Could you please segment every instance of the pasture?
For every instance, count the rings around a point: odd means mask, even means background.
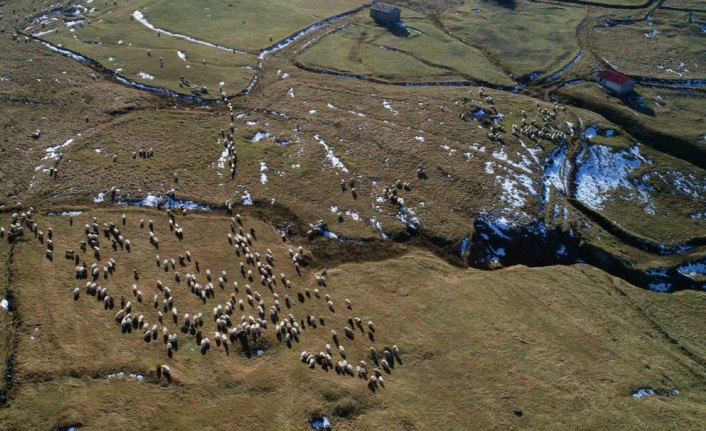
[[[11,408],[0,411],[3,423],[14,429],[55,428],[79,423],[84,427],[131,427],[146,423],[157,429],[190,428],[213,429],[236,416],[241,427],[303,428],[314,413],[328,414],[337,429],[370,429],[381,425],[400,430],[412,423],[423,429],[441,424],[448,429],[462,429],[470,422],[480,427],[551,429],[584,425],[619,424],[625,428],[677,420],[687,428],[701,422],[704,389],[691,383],[704,369],[663,338],[659,330],[668,331],[699,353],[704,344],[679,328],[697,320],[704,311],[692,292],[676,295],[679,304],[628,285],[587,266],[530,269],[519,267],[492,273],[452,267],[432,255],[411,247],[402,256],[375,261],[345,263],[345,252],[338,256],[341,262],[331,267],[319,259],[317,250],[327,238],[308,243],[293,237],[284,244],[272,225],[257,220],[246,207],[242,215],[244,231],[255,230],[252,252],[272,249],[275,273],[284,272],[293,285],[288,289],[278,280],[273,290],[244,278],[238,270],[239,257],[226,238],[231,220],[225,215],[190,212],[184,217],[176,210],[175,221],[185,232],[182,242],[169,230],[165,211],[124,207],[59,216],[35,216],[40,230],[52,227],[56,256],[53,262],[44,258],[44,247],[30,232],[12,247],[12,312],[24,322],[18,333],[13,365],[16,390]],[[278,293],[283,317],[292,312],[297,321],[307,315],[322,316],[325,324],[301,324],[300,338],[289,347],[275,337],[271,321],[248,357],[237,342],[227,349],[214,343],[213,308],[226,303],[231,294],[245,300],[245,283],[261,293],[268,310]],[[401,362],[384,375],[385,385],[372,392],[361,379],[307,366],[298,359],[302,350],[318,352],[331,342],[330,329],[336,329],[350,364],[364,360],[373,367],[368,348],[400,345]],[[85,280],[74,279],[74,262],[63,259],[63,249],[74,248],[87,267],[96,260],[92,253],[79,251],[77,242],[85,238],[83,224],[90,223],[97,217],[102,245],[100,268],[112,257],[116,262],[115,271],[95,280],[115,298],[115,309],[105,310],[102,302],[84,291]],[[114,318],[122,297],[132,302],[133,314],[158,325],[158,339],[145,342],[139,329],[123,333]],[[195,342],[197,336],[181,332],[185,313],[193,315],[204,314],[203,337],[211,338],[211,348],[203,355]],[[186,273],[192,273],[205,286],[207,269],[214,274],[214,297],[201,302],[185,284]],[[131,242],[131,250],[110,248],[102,232],[103,223],[112,221]],[[678,398],[636,399],[631,393],[641,387],[679,388]],[[375,321],[375,333],[356,328],[353,340],[342,336],[348,315]],[[158,290],[157,279],[169,289],[179,313],[175,324],[169,311],[157,322],[165,290]],[[308,264],[298,276],[286,250],[301,244]],[[168,358],[161,327],[178,334],[178,349]],[[165,269],[154,260],[176,258],[189,250],[193,260]],[[150,245],[147,226],[139,228],[139,219],[152,220],[160,249]],[[258,311],[244,300],[245,311],[234,310],[234,325]],[[164,363],[171,367],[172,381],[157,376],[154,366]],[[314,276],[327,266],[326,287],[317,286]],[[326,308],[324,294],[330,294],[336,306],[335,313]],[[215,278],[226,270],[227,285],[220,289]],[[679,306],[679,323],[666,317]],[[131,289],[133,283],[145,298],[140,303]],[[81,287],[78,301],[71,296],[75,286]],[[511,410],[520,407],[525,414],[519,419]],[[161,305],[154,309],[151,297],[156,294]],[[284,306],[284,294],[291,298],[291,309]],[[237,413],[221,407],[238,404]],[[351,299],[352,310],[346,309],[343,299]],[[463,415],[438,414],[463,410]],[[321,299],[314,296],[314,288],[321,290]]]
[[[513,81],[483,55],[482,51],[461,42],[446,34],[433,23],[429,18],[406,9],[402,9],[403,20],[409,31],[407,36],[393,34],[387,28],[377,25],[369,16],[362,16],[352,23],[324,37],[299,54],[297,60],[304,64],[320,68],[361,74],[393,81],[410,81],[467,79],[507,86],[513,85]]]
[[[689,13],[685,11],[657,10],[650,18],[629,25],[597,26],[591,29],[590,45],[607,61],[625,73],[636,75],[667,79],[703,79],[706,75],[706,70],[702,64],[706,42],[706,33],[700,29],[699,23],[706,19],[706,14],[696,14],[694,22],[689,22]],[[626,46],[619,41],[631,40],[635,42]]]
[[[630,97],[612,97],[595,82],[595,71],[613,61],[618,45],[626,50],[618,70],[661,79],[673,74],[656,56],[696,58],[702,14],[653,8],[623,9],[562,3],[397,1],[410,34],[401,38],[372,23],[367,8],[315,29],[264,54],[261,49],[326,17],[362,6],[349,0],[249,2],[119,0],[44,12],[32,2],[0,3],[0,126],[5,132],[0,149],[0,429],[309,429],[313,417],[326,414],[335,430],[604,429],[701,429],[705,412],[706,343],[698,330],[705,311],[706,239],[703,87],[671,81],[638,86]],[[81,62],[57,54],[30,37],[30,33],[79,52],[131,79],[188,94],[204,85],[215,98],[222,81],[228,100],[209,103],[139,90]],[[645,16],[654,15],[643,22],[605,27],[606,20]],[[361,79],[317,72],[317,68],[366,75]],[[648,41],[654,49],[639,55],[632,48]],[[700,73],[689,65],[682,80]],[[694,8],[692,1],[662,3]],[[448,87],[450,80],[475,81]],[[251,82],[251,92],[234,96]]]
[[[126,2],[126,7],[88,12],[82,23],[69,26],[60,21],[49,24],[59,31],[43,30],[43,37],[55,44],[60,44],[67,48],[93,59],[108,68],[136,81],[146,84],[170,89],[181,93],[192,94],[218,99],[221,82],[226,92],[234,94],[242,90],[253,76],[256,59],[254,55],[229,51],[188,41],[164,34],[158,37],[156,33],[131,18],[133,11]],[[208,88],[207,94],[196,90],[203,86]]]
[[[539,76],[552,73],[570,61],[579,51],[576,35],[578,26],[587,15],[586,8],[565,5],[519,2],[512,8],[507,8],[492,2],[469,2],[465,5],[446,11],[440,17],[440,21],[447,33],[473,47],[483,49],[517,78],[538,71]],[[537,16],[541,16],[541,26],[537,21]]]

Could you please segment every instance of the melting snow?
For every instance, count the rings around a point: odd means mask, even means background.
[[[650,201],[649,194],[651,190],[646,184],[634,185],[635,181],[628,180],[629,175],[643,164],[650,164],[651,162],[641,156],[637,144],[628,149],[615,151],[609,147],[601,145],[593,145],[583,149],[577,158],[576,191],[577,199],[592,208],[598,210],[603,209],[603,205],[609,198],[609,192],[619,189],[625,189],[631,192],[629,196],[634,196],[645,205],[645,211],[649,213],[654,211],[653,206]]]
[[[325,149],[327,158],[331,163],[334,168],[337,168],[344,172],[348,172],[348,170],[338,157],[334,155],[333,151],[319,135],[315,135],[314,137]]]
[[[66,147],[70,145],[74,142],[74,138],[70,138],[62,144],[60,145],[50,147],[45,150],[46,154],[42,160],[54,159],[58,159],[60,154],[58,151],[59,150]],[[77,137],[81,136],[81,134],[78,134]]]
[[[265,162],[260,162],[260,173],[261,171],[260,177],[260,181],[262,185],[266,184],[268,180],[266,172],[267,172],[268,168]]]
[[[588,127],[584,132],[584,136],[588,139],[590,139],[596,136],[598,132],[598,130],[596,127],[590,126],[592,127]]]
[[[425,142],[425,138],[422,136],[415,136],[415,139],[420,142]]]
[[[677,270],[679,273],[691,279],[706,275],[706,260],[701,262],[693,262],[687,263],[678,267]]]
[[[269,137],[269,133],[265,131],[258,131],[251,139],[252,142],[258,142],[265,138]]]
[[[133,16],[136,20],[148,28],[157,32],[174,37],[196,43],[215,48],[228,51],[233,53],[244,54],[244,52],[236,50],[232,48],[227,47],[200,40],[187,36],[170,32],[156,27],[147,21],[142,12],[138,11],[134,11]]]
[[[177,208],[182,208],[194,210],[210,211],[214,210],[209,204],[199,203],[193,201],[162,197],[152,193],[148,193],[144,199],[126,199],[118,201],[118,204],[123,205],[146,207],[156,207]]]
[[[393,109],[389,101],[388,100],[384,100],[383,102],[383,106],[387,109],[392,112],[393,115],[398,115],[399,113],[399,112]]]
[[[110,373],[105,377],[109,380],[111,380],[117,378],[121,378],[125,376],[125,372],[119,371],[121,372]],[[133,379],[141,381],[144,380],[144,376],[142,374],[134,373],[128,373],[128,376]]]
[[[217,165],[219,169],[223,169],[225,166],[226,161],[228,157],[228,149],[225,145],[224,148],[217,162]]]
[[[186,57],[185,53],[184,53],[181,51],[177,51],[177,54],[181,60],[186,61]]]
[[[677,389],[667,389],[669,390],[661,389],[656,390],[652,388],[640,388],[632,393],[632,396],[636,398],[642,398],[646,396],[655,396],[655,395],[659,396],[672,397],[680,394],[680,391]]]
[[[83,212],[81,211],[64,211],[62,212],[49,212],[48,215],[50,216],[54,216],[58,215],[63,216],[77,216],[83,214]]]
[[[145,79],[154,80],[154,76],[151,75],[142,71],[139,71],[137,75],[141,78]]]
[[[5,298],[0,301],[0,308],[4,309],[6,311],[10,310],[9,309],[9,301]]]
[[[104,201],[105,199],[105,192],[99,192],[97,196],[93,198],[93,201],[96,203],[100,203]]]
[[[359,221],[360,219],[360,217],[358,213],[353,211],[348,210],[344,213],[347,215],[353,220],[355,221]]]
[[[295,97],[293,87],[290,87],[287,94],[288,94],[288,96],[293,98]]]
[[[247,193],[247,190],[243,196],[241,196],[243,205],[253,205],[253,201],[248,191]]]

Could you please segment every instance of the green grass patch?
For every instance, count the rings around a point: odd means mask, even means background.
[[[177,33],[185,34],[244,50],[254,51],[271,45],[270,34],[275,42],[283,39],[293,33],[324,18],[361,6],[364,2],[360,0],[279,0],[270,1],[232,0],[227,2],[216,0],[208,0],[196,2],[185,0],[158,0],[144,8],[143,12],[148,20],[157,27]]]
[[[404,9],[403,20],[410,30],[409,36],[397,36],[385,28],[377,25],[367,16],[359,19],[354,26],[327,36],[300,55],[299,60],[305,64],[318,67],[379,77],[391,80],[412,81],[444,78],[449,79],[473,79],[507,85],[511,85],[512,81],[498,68],[487,59],[480,50],[469,46],[453,38],[434,25],[428,18]]]
[[[474,46],[481,47],[486,50],[498,61],[504,65],[518,77],[535,71],[550,72],[557,70],[570,61],[579,50],[576,34],[576,27],[586,15],[586,8],[549,4],[518,2],[515,9],[504,8],[490,1],[471,2],[442,14],[440,19],[446,29],[455,36]]]
[[[246,54],[236,54],[215,48],[165,35],[158,37],[155,33],[136,21],[129,20],[131,11],[127,7],[114,10],[98,11],[88,14],[87,19],[82,26],[78,25],[66,28],[62,22],[53,24],[59,31],[42,36],[53,43],[58,44],[89,57],[127,77],[143,83],[167,88],[183,93],[191,93],[191,87],[179,83],[181,75],[193,87],[204,85],[209,88],[209,94],[205,97],[219,97],[218,88],[221,81],[227,93],[236,93],[244,88],[253,75],[256,59],[254,55]],[[163,58],[163,67],[159,62]]]

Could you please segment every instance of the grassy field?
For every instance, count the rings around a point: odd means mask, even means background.
[[[611,6],[626,6],[630,7],[639,6],[644,6],[648,4],[648,0],[592,0],[592,3],[597,3],[602,5]],[[568,1],[564,3],[570,4],[572,3]],[[562,2],[561,0],[558,2]]]
[[[608,112],[616,111],[615,118],[622,122],[629,117],[630,123],[634,123],[669,136],[675,136],[686,143],[681,145],[701,149],[706,149],[706,127],[702,125],[705,118],[706,101],[697,94],[678,89],[639,87],[637,93],[654,115],[650,115],[637,110],[632,106],[616,99],[600,89],[598,85],[594,83],[585,82],[563,88],[557,93],[575,96],[586,101],[586,106],[594,106],[597,112],[602,112],[606,117]]]
[[[697,0],[666,0],[662,5],[669,7],[682,8],[697,11],[706,12],[706,7],[704,7],[703,3]]]
[[[106,311],[73,277],[73,264],[58,254],[52,263],[44,258],[43,246],[31,235],[16,246],[12,285],[16,312],[23,322],[16,335],[15,392],[0,417],[12,429],[54,428],[79,423],[88,429],[132,427],[150,422],[157,429],[189,428],[216,429],[234,413],[219,406],[236,404],[249,414],[239,416],[239,425],[246,428],[302,429],[313,413],[328,414],[337,429],[373,429],[384,423],[389,429],[427,428],[466,429],[469,422],[486,429],[557,429],[618,425],[624,429],[680,422],[685,429],[697,428],[703,413],[704,389],[693,381],[704,377],[704,367],[679,349],[682,339],[689,350],[702,357],[704,345],[681,325],[696,321],[705,310],[692,291],[673,299],[644,292],[586,266],[536,269],[516,268],[491,273],[454,268],[428,253],[411,248],[401,257],[376,262],[329,264],[327,292],[339,307],[331,314],[321,299],[294,300],[291,311],[298,319],[308,313],[325,316],[324,327],[306,328],[290,350],[274,337],[272,326],[265,330],[263,357],[246,358],[235,345],[228,354],[215,344],[205,356],[196,350],[192,336],[179,333],[179,349],[170,360],[161,340],[145,344],[139,330],[123,335],[113,318],[116,310]],[[161,293],[154,287],[158,278],[171,287],[178,312],[211,316],[211,308],[226,301],[233,289],[216,290],[216,296],[203,305],[174,278],[173,269],[165,272],[154,264],[154,253],[169,259],[190,250],[193,258],[181,272],[192,272],[205,281],[203,270],[226,271],[230,281],[246,282],[237,270],[238,258],[227,244],[228,217],[193,213],[176,219],[186,234],[181,243],[169,231],[164,212],[126,208],[127,224],[120,230],[133,244],[131,252],[106,248],[100,262],[115,257],[116,273],[98,281],[112,295],[129,299],[150,324],[158,322],[150,300],[137,304],[129,286],[136,283],[146,297]],[[400,345],[402,360],[385,379],[385,386],[373,394],[361,380],[307,367],[298,360],[300,350],[319,351],[330,341],[329,329],[343,330],[348,314],[376,321],[375,342],[359,331],[354,340],[342,340],[350,362],[369,361],[368,346]],[[283,244],[273,227],[256,220],[244,209],[244,228],[254,227],[258,237],[253,250],[273,249],[276,267],[294,281],[290,292],[279,284],[273,293],[291,295],[316,287],[313,276],[321,266],[317,250],[325,239],[303,244],[311,263],[299,278],[288,261],[287,248],[297,244]],[[56,251],[74,246],[84,236],[82,226],[94,216],[100,221],[118,222],[123,209],[87,212],[73,217],[73,228],[68,216],[36,217],[41,229],[53,228]],[[673,398],[635,399],[630,393],[641,387],[678,388],[681,394]],[[140,218],[154,220],[161,247],[155,251],[148,241],[147,229],[136,226]],[[153,369],[159,363],[169,363],[174,377],[171,385],[157,378]],[[211,338],[215,323],[208,317],[201,332]],[[81,286],[81,298],[74,303],[70,293],[77,284]],[[343,298],[352,300],[353,311],[344,310]],[[267,305],[273,301],[272,293],[262,288]],[[511,412],[516,406],[525,412],[521,419]],[[108,374],[123,371],[126,376],[107,379]],[[127,377],[130,372],[145,376],[142,381]],[[166,319],[164,325],[174,332],[178,327]],[[81,254],[81,260],[90,265],[94,258]],[[679,309],[679,321],[667,317]],[[195,272],[194,261],[199,262],[202,273]],[[245,315],[254,313],[246,303]],[[135,282],[133,269],[141,275]],[[663,333],[675,339],[676,347]]]
[[[706,310],[700,286],[706,275],[694,275],[693,290],[659,295],[645,289],[654,273],[706,259],[706,245],[668,255],[644,250],[635,239],[672,244],[705,234],[704,102],[698,91],[637,87],[641,109],[609,95],[591,81],[603,50],[589,44],[600,15],[621,15],[620,10],[518,2],[514,12],[493,2],[458,4],[453,0],[423,2],[400,0],[411,37],[397,38],[371,23],[366,11],[310,33],[266,57],[251,93],[224,104],[200,104],[131,89],[101,73],[11,33],[16,19],[37,13],[32,2],[0,3],[0,128],[0,226],[9,232],[12,213],[34,208],[34,219],[46,236],[43,243],[28,229],[16,243],[0,237],[0,298],[9,300],[9,310],[0,308],[0,396],[0,429],[220,429],[224,428],[306,430],[313,415],[326,414],[336,430],[604,429],[701,429],[706,408],[706,343],[698,329]],[[228,46],[240,39],[253,52],[280,37],[323,17],[357,5],[344,2],[197,4],[133,1],[99,3],[83,25],[47,36],[92,52],[105,66],[155,75],[148,83],[178,89],[178,75],[214,90],[222,79],[229,94],[238,91],[257,58],[157,35],[129,16],[138,9],[156,26]],[[581,50],[585,56],[562,80],[584,79],[559,89],[532,84],[518,94],[489,87],[408,87],[306,72],[296,62],[402,80],[481,79],[512,86],[507,74],[552,73]],[[248,340],[251,356],[237,340],[226,349],[215,342],[214,308],[235,297],[232,326],[259,313],[257,299],[247,302],[246,283],[262,298],[264,320],[279,297],[279,317],[299,322],[300,334],[290,347],[275,336],[275,325],[269,319],[260,341]],[[341,344],[352,367],[364,359],[372,369],[369,348],[400,347],[401,359],[373,392],[363,380],[301,363],[301,351],[322,352],[329,343],[334,361],[343,360],[335,344]],[[232,222],[222,206],[228,199],[242,216],[244,233],[254,229],[250,252],[272,255],[275,283],[270,290],[228,240]],[[170,228],[166,210],[110,203],[113,186],[120,200],[167,193],[213,206],[212,211],[175,211],[174,221],[185,232],[181,241]],[[588,149],[603,151],[587,181],[596,180],[594,213],[569,200]],[[67,249],[75,250],[80,263],[100,269],[95,283],[115,298],[115,308],[106,310],[75,276],[76,261],[63,258]],[[140,328],[124,334],[115,319],[122,298],[131,301],[133,315],[157,326],[158,338],[146,343]],[[211,340],[211,350],[202,355],[194,334],[180,331],[186,313],[205,316],[200,332]],[[234,179],[222,165],[223,136],[232,124],[238,163]],[[99,235],[100,257],[79,250],[94,216]],[[187,273],[205,287],[211,270],[214,295],[202,301],[186,286]],[[131,249],[114,245],[103,233],[104,223],[115,222]],[[342,240],[305,235],[320,220]],[[171,291],[178,322],[158,304],[167,297],[158,280]],[[178,348],[170,358],[160,332],[178,333]],[[676,396],[632,396],[639,389],[678,390]],[[656,28],[683,15],[658,12],[653,21]],[[297,272],[289,254],[300,246],[305,260]],[[585,138],[589,125],[614,133]],[[160,363],[172,368],[171,382],[157,374]],[[53,260],[46,259],[48,228],[52,228]],[[150,244],[147,220],[152,220],[159,247]],[[640,33],[626,33],[623,45],[646,38]],[[239,271],[241,262],[256,274],[251,282]],[[133,157],[133,152],[152,149],[153,157]],[[289,225],[293,234],[284,241],[279,230]],[[384,197],[393,188],[405,202]],[[529,268],[515,263],[566,265]],[[289,289],[280,281],[280,272],[293,282]],[[344,326],[354,326],[354,337],[344,336]],[[315,280],[327,268],[325,287]],[[102,271],[112,257],[116,271]],[[362,329],[347,321],[358,316]],[[193,258],[178,263],[188,249]],[[268,19],[284,22],[275,30]],[[560,130],[564,139],[546,137]]]
[[[73,136],[112,119],[119,112],[127,111],[147,105],[157,108],[165,102],[151,94],[115,84],[111,81],[96,77],[94,71],[71,59],[54,54],[38,43],[12,43],[9,36],[2,40],[4,47],[0,56],[3,65],[0,82],[0,97],[4,101],[0,106],[0,126],[6,133],[1,141],[0,164],[11,169],[0,169],[0,194],[2,203],[11,204],[27,191],[37,173],[34,169],[45,155],[48,147],[60,145]],[[32,133],[38,129],[42,135],[37,139],[32,139]],[[18,167],[32,167],[25,170]]]
[[[296,0],[254,1],[236,0],[226,3],[215,0],[209,0],[196,3],[186,0],[175,1],[167,0],[156,0],[144,8],[145,16],[156,26],[167,30],[213,41],[247,51],[255,51],[271,45],[270,35],[275,42],[285,38],[291,34],[324,18],[362,6],[364,2],[360,0]]]
[[[576,28],[586,15],[586,8],[551,4],[518,2],[515,9],[506,8],[489,1],[477,2],[473,1],[458,8],[447,11],[441,15],[440,20],[449,33],[470,45],[483,48],[517,77],[529,74],[536,71],[547,74],[559,69],[576,55],[579,49],[576,39]],[[537,25],[537,16],[542,16],[542,26]]]
[[[688,13],[679,11],[658,10],[651,20],[630,25],[605,28],[599,26],[592,29],[591,38],[591,47],[623,73],[669,79],[688,79],[705,78],[706,70],[701,63],[704,53],[703,47],[706,42],[706,34],[700,30],[698,21],[694,23],[688,23]],[[627,50],[622,48],[620,42],[627,40],[634,41]]]
[[[372,19],[366,16],[359,19],[354,26],[327,36],[299,55],[298,60],[305,64],[317,67],[380,77],[391,80],[413,81],[417,80],[452,79],[473,79],[505,85],[512,85],[512,81],[497,67],[488,60],[480,50],[464,44],[446,34],[434,25],[430,19],[403,8],[403,20],[410,30],[409,36],[396,36],[383,27],[376,25]]]
[[[207,85],[209,92],[206,97],[219,98],[218,88],[221,82],[228,93],[235,94],[245,87],[254,74],[253,68],[256,64],[256,56],[248,54],[238,54],[165,35],[157,37],[155,32],[135,21],[130,20],[130,15],[133,11],[126,2],[125,7],[97,11],[87,14],[87,21],[81,26],[64,27],[61,22],[52,25],[59,27],[58,32],[45,34],[43,38],[87,56],[131,79],[147,84],[171,89],[178,92],[190,94],[191,90],[199,86]],[[181,76],[190,84],[191,88],[179,82]]]

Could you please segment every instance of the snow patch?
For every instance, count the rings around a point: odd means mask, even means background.
[[[576,198],[583,203],[596,210],[602,210],[605,202],[610,199],[610,193],[619,189],[627,190],[630,197],[639,200],[645,207],[645,212],[654,214],[654,208],[649,195],[651,188],[646,184],[629,179],[630,174],[644,164],[652,164],[641,155],[637,144],[627,149],[616,151],[607,146],[599,145],[590,145],[582,149],[577,158],[576,191]]]
[[[384,108],[390,111],[393,115],[397,115],[400,113],[394,109],[393,108],[391,104],[388,100],[384,100],[383,103]]]
[[[338,157],[336,157],[333,151],[319,135],[315,135],[314,137],[319,144],[323,146],[326,152],[326,157],[331,163],[334,168],[338,168],[343,172],[349,172],[348,170]]]
[[[142,12],[135,10],[132,15],[139,22],[145,26],[150,29],[166,35],[211,47],[223,50],[234,53],[241,54],[245,54],[244,52],[231,48],[196,39],[188,36],[170,32],[163,29],[158,28],[151,24],[144,16]]]
[[[154,80],[155,78],[154,76],[142,71],[139,71],[137,75],[141,78],[143,79]]]
[[[247,205],[249,206],[253,205],[253,201],[249,192],[245,191],[245,193],[242,197],[241,195],[242,203],[243,205]]]
[[[268,168],[265,162],[260,162],[260,172],[261,172],[260,176],[260,180],[261,184],[265,185],[267,183],[268,179],[266,172],[268,171]]]
[[[261,140],[269,137],[269,133],[265,131],[258,131],[250,140],[255,143],[261,141]]]

